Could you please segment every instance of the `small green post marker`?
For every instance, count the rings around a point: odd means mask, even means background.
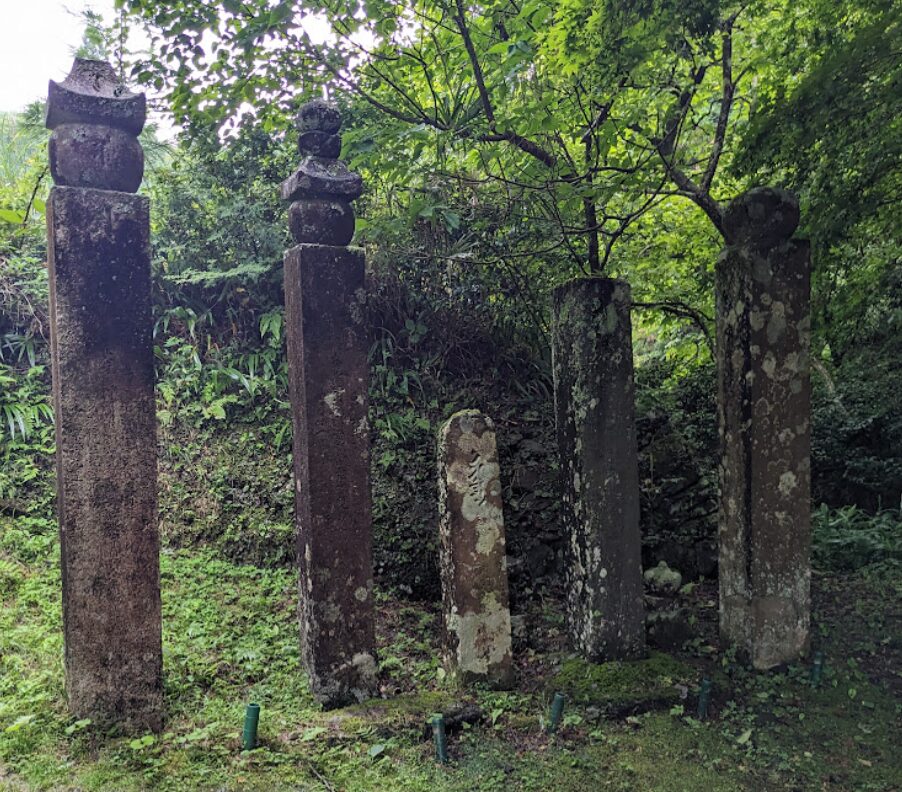
[[[440,713],[436,713],[432,717],[431,721],[436,753],[437,762],[444,764],[449,761],[447,747],[447,742],[444,716]]]
[[[823,651],[819,651],[814,654],[810,678],[811,685],[814,687],[818,687],[821,682],[823,674],[824,656]]]
[[[249,703],[246,709],[242,739],[242,750],[249,751],[257,747],[257,736],[260,708],[259,704],[253,703]]]
[[[555,734],[560,723],[566,698],[562,693],[558,692],[554,694],[551,706],[550,720],[547,729],[547,733],[551,735]]]
[[[700,687],[698,699],[698,705],[697,714],[699,720],[706,720],[708,713],[708,709],[712,684],[710,678],[703,678]]]

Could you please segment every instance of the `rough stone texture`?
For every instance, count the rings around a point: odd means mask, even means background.
[[[679,651],[685,643],[695,637],[693,628],[690,622],[690,615],[686,608],[667,608],[651,611],[647,617],[647,638],[649,645],[657,649],[668,652]]]
[[[289,209],[289,225],[294,240],[299,243],[316,243],[325,245],[342,246],[349,244],[352,240],[355,228],[355,215],[351,204],[344,200],[323,198],[310,198],[292,203]]]
[[[340,130],[342,123],[340,112],[335,105],[320,99],[316,99],[306,103],[300,107],[296,120],[296,128],[301,132],[311,130],[324,132],[328,134],[335,134]]]
[[[563,514],[569,536],[568,581],[568,615],[570,637],[575,649],[592,661],[641,656],[645,650],[645,621],[639,524],[639,496],[629,286],[620,280],[580,279],[554,290],[552,341],[556,422],[561,463]]]
[[[317,156],[335,159],[339,157],[341,149],[341,138],[336,134],[331,134],[317,130],[309,130],[298,134],[298,148],[301,154]]]
[[[314,696],[328,708],[366,699],[377,691],[376,676],[372,567],[372,537],[367,414],[368,340],[358,312],[364,288],[364,255],[360,249],[301,244],[285,252],[285,290],[290,392],[293,412],[296,513],[300,575],[300,620],[303,660]]]
[[[438,456],[440,535],[440,567],[442,582],[445,662],[452,676],[464,684],[480,682],[499,687],[509,687],[513,681],[510,615],[500,474],[494,426],[490,419],[476,410],[458,412],[446,422],[440,431]]]
[[[136,192],[143,178],[144,164],[143,149],[134,136],[120,129],[94,124],[61,124],[52,133],[48,145],[51,174],[56,184],[62,186],[97,188],[128,192]]]
[[[798,201],[794,195],[788,191],[777,188],[764,187],[751,189],[730,203],[724,213],[723,225],[729,244],[748,246],[760,251],[780,244],[790,238],[798,226],[800,219],[800,211]]]
[[[136,136],[142,131],[146,118],[146,99],[144,93],[132,94],[119,80],[110,64],[102,61],[75,58],[71,72],[61,84],[50,80],[46,115],[46,127],[52,130],[63,124],[82,123],[94,123],[117,128]]]
[[[48,225],[53,391],[56,420],[58,507],[61,543],[66,684],[70,710],[75,717],[115,723],[129,731],[158,730],[162,724],[161,614],[156,493],[156,454],[148,200],[126,193],[55,186],[48,201]]]
[[[808,242],[789,238],[798,219],[798,206],[791,194],[763,189],[741,197],[725,213],[731,220],[730,237],[742,242],[725,247],[716,267],[719,403],[722,446],[719,533],[720,626],[722,638],[746,653],[754,668],[765,669],[796,660],[807,651],[809,643],[810,601],[810,254]]]
[[[281,198],[288,202],[310,197],[339,197],[348,201],[358,198],[362,193],[362,180],[359,174],[351,172],[343,162],[319,156],[307,156],[301,163],[296,172],[281,184]]]

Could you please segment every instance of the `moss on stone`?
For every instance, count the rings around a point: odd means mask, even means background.
[[[580,658],[566,659],[552,682],[554,690],[564,692],[573,703],[598,706],[608,713],[618,714],[647,709],[681,699],[677,685],[692,682],[698,676],[694,668],[666,654],[653,653],[647,658],[634,661],[614,661],[595,665]]]
[[[361,704],[331,712],[332,715],[340,714],[343,720],[348,719],[362,718],[370,723],[377,719],[381,724],[405,725],[414,723],[419,727],[433,712],[441,712],[456,701],[454,692],[450,690],[427,690],[418,693],[398,696],[390,699],[371,699]]]

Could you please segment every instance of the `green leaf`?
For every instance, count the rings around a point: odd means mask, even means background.
[[[71,735],[78,731],[82,730],[91,724],[92,720],[88,718],[79,720],[68,726],[65,730],[65,735]]]
[[[375,759],[386,751],[386,744],[375,744],[368,749],[368,754],[371,758]]]
[[[155,736],[151,734],[148,734],[141,737],[129,741],[128,745],[131,750],[136,751],[140,751],[154,744],[156,740]]]
[[[25,219],[24,213],[12,210],[0,209],[0,221],[2,221],[11,224],[22,224]]]
[[[23,728],[30,723],[37,717],[33,714],[28,714],[19,717],[11,724],[5,728],[5,732],[9,733],[17,731]]]
[[[315,739],[321,735],[327,732],[327,728],[318,726],[306,729],[301,736],[301,742],[309,742]]]

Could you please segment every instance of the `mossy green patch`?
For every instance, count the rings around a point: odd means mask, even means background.
[[[457,700],[450,690],[426,690],[413,694],[400,695],[390,699],[375,699],[341,710],[342,727],[345,731],[356,722],[363,724],[379,724],[381,728],[398,728],[413,727],[421,731],[426,720],[432,713],[443,711]]]
[[[902,788],[902,765],[896,753],[899,707],[890,694],[871,683],[851,658],[829,648],[823,687],[810,689],[806,667],[769,675],[734,672],[717,677],[713,719],[700,724],[677,706],[621,722],[596,720],[598,705],[641,702],[637,709],[679,698],[678,684],[696,685],[698,675],[692,667],[661,653],[641,661],[595,665],[568,658],[550,684],[524,685],[515,691],[454,691],[437,672],[433,616],[420,605],[395,606],[395,626],[381,642],[385,682],[397,685],[402,674],[416,681],[416,692],[329,712],[320,711],[310,696],[300,663],[296,619],[296,576],[293,571],[232,564],[207,551],[164,552],[162,560],[167,723],[163,734],[121,737],[67,716],[63,686],[59,561],[51,522],[0,519],[0,557],[5,569],[22,571],[4,592],[0,614],[0,790],[265,790],[302,789],[496,792],[500,789],[573,791],[650,789],[659,792],[762,792],[769,789],[890,790]],[[422,727],[428,715],[462,699],[480,706],[485,719],[449,733],[450,765],[438,765]],[[241,752],[240,737],[245,704],[252,699],[262,703],[258,751]],[[544,734],[549,689],[563,689],[570,697],[557,736]],[[521,682],[539,681],[523,672]]]
[[[598,707],[611,714],[627,714],[678,701],[682,693],[676,685],[685,685],[697,678],[697,673],[693,667],[666,654],[653,653],[648,658],[632,661],[615,661],[599,664],[594,664],[575,657],[566,659],[552,682],[553,689],[565,693],[572,702]]]

